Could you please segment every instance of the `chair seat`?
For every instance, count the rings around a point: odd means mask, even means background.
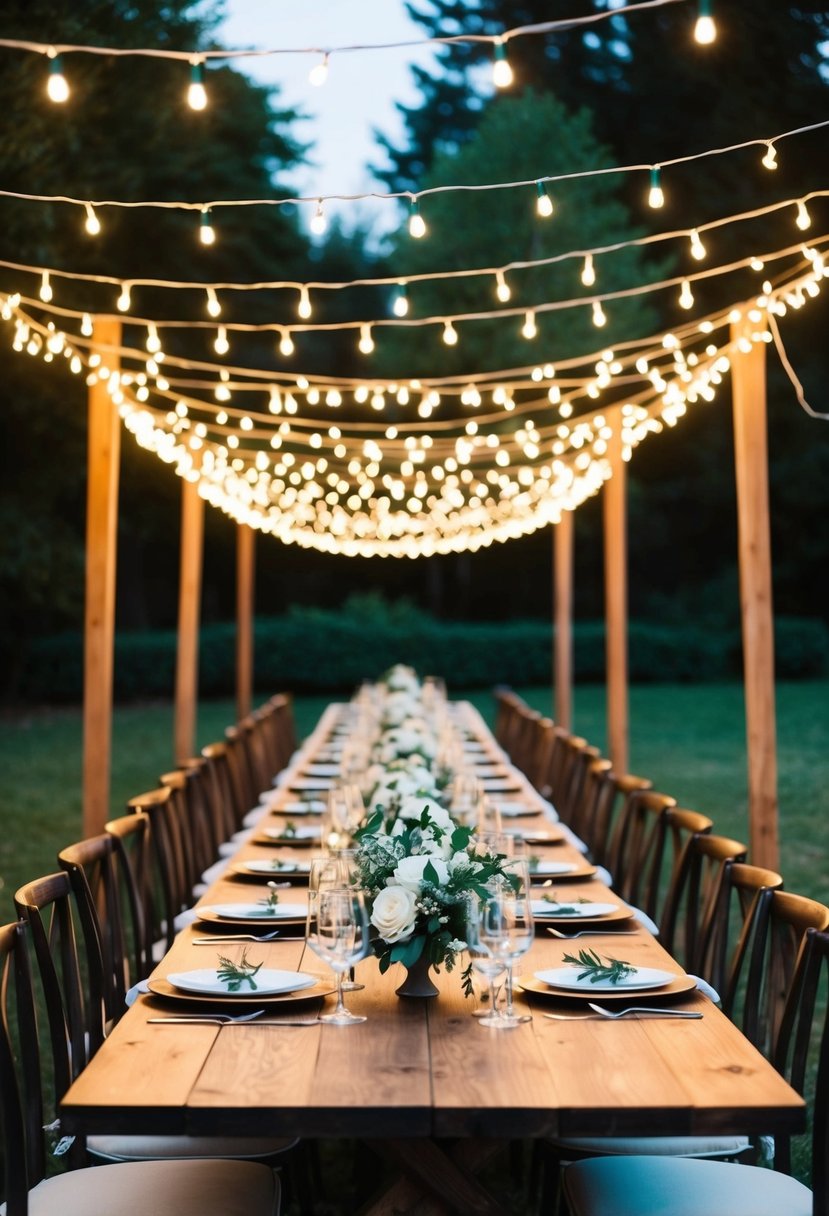
[[[598,1156],[623,1156],[652,1155],[669,1157],[710,1158],[727,1158],[736,1156],[749,1150],[752,1143],[745,1137],[736,1136],[688,1137],[602,1137],[561,1138],[549,1138],[547,1142],[553,1145],[563,1158],[567,1159],[568,1150],[573,1153]]]
[[[280,1189],[278,1180],[271,1170],[261,1164],[221,1161],[165,1162],[110,1165],[77,1170],[41,1182],[29,1194],[29,1216],[122,1216],[278,1216]],[[5,1203],[0,1211],[5,1216]]]
[[[86,1144],[87,1151],[96,1158],[112,1162],[133,1162],[163,1160],[219,1159],[230,1158],[245,1161],[268,1160],[295,1147],[298,1142],[296,1138],[267,1138],[179,1136],[98,1135],[88,1137]]]
[[[654,1157],[611,1157],[575,1163],[563,1170],[562,1187],[572,1216],[813,1216],[812,1193],[807,1187],[790,1177],[765,1168],[711,1161]]]

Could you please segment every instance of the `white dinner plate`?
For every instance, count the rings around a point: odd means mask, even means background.
[[[253,997],[272,995],[305,989],[317,983],[317,977],[299,972],[261,968],[254,978],[255,988],[249,983],[244,983],[238,991],[230,991],[227,982],[220,980],[216,969],[202,969],[181,973],[171,973],[166,978],[171,985],[180,991],[202,995]]]
[[[611,903],[590,902],[584,903],[571,902],[563,899],[554,903],[543,900],[532,900],[532,907],[533,915],[538,918],[561,918],[566,917],[567,919],[596,918],[607,916],[616,911],[619,905]]]
[[[272,876],[278,874],[290,873],[292,871],[284,869],[285,863],[277,859],[270,860],[252,859],[247,861],[240,861],[232,866],[233,872],[252,875]]]
[[[551,987],[572,991],[594,993],[612,993],[622,991],[642,991],[663,987],[678,978],[676,973],[650,968],[637,968],[614,984],[604,981],[592,982],[589,976],[580,979],[580,969],[574,965],[535,972],[535,977]]]
[[[517,792],[521,791],[523,787],[519,779],[509,776],[503,777],[482,777],[480,784],[484,792]]]
[[[230,919],[272,920],[287,919],[295,920],[306,917],[307,906],[294,903],[280,903],[273,907],[269,907],[263,904],[251,903],[238,903],[215,905],[199,909],[200,916],[206,913],[212,913],[218,917]]]
[[[341,771],[339,763],[330,762],[310,762],[303,771],[303,776],[310,777],[328,776],[333,777],[339,776]]]
[[[291,818],[311,815],[316,816],[324,812],[326,808],[325,802],[320,799],[310,799],[306,801],[298,801],[280,802],[280,798],[271,795],[264,800],[267,808],[276,814],[282,814]]]
[[[321,827],[314,825],[299,825],[292,834],[287,834],[284,826],[270,827],[262,829],[262,835],[272,840],[287,841],[293,840],[302,841],[319,841],[321,837]]]
[[[560,862],[541,860],[535,864],[530,866],[530,874],[532,878],[539,877],[545,877],[567,875],[574,873],[579,867],[576,863],[568,862]]]
[[[499,803],[495,802],[502,819],[519,818],[535,816],[541,813],[541,808],[525,804],[512,802],[505,802]]]
[[[326,790],[332,788],[334,783],[333,778],[325,777],[297,776],[289,782],[288,788],[293,791],[300,792],[308,790]]]

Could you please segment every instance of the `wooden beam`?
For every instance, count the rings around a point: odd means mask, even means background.
[[[613,435],[608,442],[608,458],[613,474],[605,484],[603,500],[606,645],[606,664],[608,743],[609,757],[617,774],[627,773],[629,765],[629,746],[627,612],[626,464],[622,457],[620,418],[618,410],[612,422]]]
[[[110,816],[110,792],[118,493],[120,444],[120,419],[104,380],[97,380],[88,390],[88,469],[86,539],[83,722],[83,831],[85,836],[100,834]],[[100,354],[102,365],[117,372],[119,365],[118,349],[121,343],[121,323],[116,319],[96,320],[93,325],[92,348]]]
[[[204,501],[199,494],[197,483],[182,479],[182,504],[178,629],[175,698],[174,743],[175,763],[180,764],[193,755],[195,750],[198,685],[198,656],[202,566]]]
[[[567,731],[572,731],[573,638],[572,631],[573,587],[574,512],[564,510],[559,521],[553,528],[554,554],[554,721]]]
[[[744,318],[732,324],[732,369],[740,583],[747,740],[750,857],[754,864],[777,870],[779,859],[773,615],[769,511],[765,343],[750,343],[750,336],[757,326]]]
[[[253,685],[253,624],[255,593],[255,548],[256,534],[254,529],[244,524],[237,524],[236,640],[236,705],[237,721],[243,718],[251,712]]]

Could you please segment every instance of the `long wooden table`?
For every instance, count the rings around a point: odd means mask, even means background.
[[[312,1138],[357,1137],[381,1145],[416,1182],[401,1182],[395,1202],[403,1202],[408,1188],[427,1186],[438,1205],[417,1210],[446,1211],[437,1196],[451,1196],[457,1210],[502,1211],[473,1178],[473,1168],[491,1151],[486,1142],[530,1137],[635,1134],[795,1133],[806,1125],[802,1100],[707,997],[694,990],[680,1006],[702,1011],[700,1021],[629,1017],[618,1021],[546,1019],[545,1011],[583,1012],[572,1004],[516,1000],[533,1013],[533,1021],[507,1032],[483,1028],[471,1014],[476,1002],[463,998],[458,975],[440,974],[438,999],[398,999],[393,991],[403,976],[399,967],[381,977],[373,958],[357,966],[364,990],[348,994],[348,1005],[368,1019],[354,1026],[177,1026],[148,1024],[148,1017],[175,1011],[158,997],[142,996],[123,1018],[62,1102],[62,1124],[67,1132],[177,1133],[238,1135],[289,1134]],[[621,955],[635,964],[682,971],[653,936],[638,926],[635,932],[584,939],[585,944]],[[331,974],[299,941],[272,941],[251,948],[263,965]],[[193,937],[206,935],[204,923],[182,931],[156,975],[213,965],[213,949],[193,945]],[[523,965],[524,973],[558,965],[571,946],[541,931]],[[202,902],[210,904],[260,898],[267,888],[226,875],[212,886]],[[323,751],[338,715],[332,706],[296,760],[284,789]],[[602,900],[615,898],[597,878],[558,884],[560,891]],[[548,858],[582,860],[571,844],[532,849]],[[247,842],[237,858],[274,856],[274,849]],[[469,720],[487,741],[484,726],[468,707]],[[242,945],[221,946],[232,958]],[[301,886],[285,898],[302,900]],[[387,1200],[376,1211],[393,1211]]]

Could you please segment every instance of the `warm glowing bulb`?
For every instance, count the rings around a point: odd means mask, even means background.
[[[772,142],[768,142],[766,146],[767,149],[763,157],[761,162],[764,167],[771,171],[777,169],[778,165],[776,148]]]
[[[450,320],[446,320],[444,324],[443,336],[443,342],[449,346],[453,346],[457,344],[458,338],[458,334]]]
[[[411,237],[418,239],[423,238],[427,232],[427,227],[423,218],[420,214],[419,209],[418,200],[413,197],[410,204],[410,213],[408,225]]]
[[[537,335],[537,329],[534,310],[528,310],[525,315],[524,323],[521,332],[523,337],[528,340],[534,339]]]
[[[325,52],[322,59],[313,66],[309,73],[309,82],[316,87],[321,87],[327,81],[329,69],[329,53]]]
[[[711,11],[711,0],[700,0],[698,15],[694,31],[694,38],[699,45],[709,45],[716,40],[717,33],[716,26]]]
[[[549,195],[543,182],[539,181],[536,184],[536,207],[537,213],[540,217],[547,218],[553,214],[554,207],[553,202]]]
[[[116,303],[119,311],[124,312],[128,311],[131,305],[131,296],[129,286],[123,283],[121,291]]]
[[[511,297],[511,289],[506,281],[503,271],[496,271],[496,294],[499,301],[504,303],[508,302]]]
[[[82,318],[81,327],[81,334],[86,337],[91,337],[93,333],[93,325],[91,316],[87,313],[84,313]]]
[[[297,310],[299,316],[303,319],[307,319],[311,317],[312,313],[312,307],[307,286],[302,286],[300,290],[300,295]]]
[[[811,218],[804,200],[800,200],[797,205],[796,225],[801,230],[805,230],[809,228],[811,224]]]
[[[207,296],[206,308],[209,315],[214,318],[219,316],[222,310],[220,302],[215,291],[211,286],[206,289],[206,298]]]
[[[199,238],[202,245],[207,246],[212,246],[215,242],[216,238],[216,234],[210,219],[209,208],[204,208],[201,213],[199,233]]]
[[[94,236],[98,235],[101,230],[101,224],[91,204],[86,202],[85,207],[86,218],[85,221],[85,229],[88,234]]]
[[[603,310],[601,303],[598,300],[593,302],[592,311],[592,318],[594,326],[601,328],[606,324],[607,317]]]
[[[63,74],[61,57],[55,53],[50,56],[49,74],[47,82],[47,94],[52,103],[63,104],[68,100],[70,93],[68,82]]]
[[[291,336],[290,331],[286,329],[281,331],[281,335],[279,345],[279,352],[284,356],[288,356],[294,353],[295,346]]]
[[[225,326],[218,326],[217,335],[214,344],[214,349],[218,355],[222,355],[227,354],[229,350],[229,343],[227,337],[227,332]]]
[[[374,350],[375,346],[371,333],[371,327],[368,323],[360,326],[360,337],[358,345],[359,351],[364,354],[369,354]]]
[[[500,89],[509,87],[513,83],[514,75],[506,55],[506,45],[502,42],[496,42],[494,47],[493,80],[495,87]]]
[[[648,197],[648,203],[651,208],[658,209],[664,205],[664,193],[661,184],[661,169],[657,166],[653,166],[650,172],[650,187]]]
[[[706,250],[696,229],[690,233],[690,250],[692,257],[696,260],[703,260],[706,256]]]
[[[593,286],[596,281],[596,274],[592,255],[588,254],[585,258],[581,276],[581,281],[584,286],[589,287]]]
[[[322,200],[320,198],[317,202],[315,212],[310,222],[310,230],[316,235],[322,235],[326,231],[327,223]]]
[[[49,272],[43,271],[39,291],[39,296],[42,301],[46,303],[50,302],[53,297],[53,290],[51,286]]]
[[[191,109],[199,111],[206,109],[208,99],[204,83],[204,64],[200,61],[194,61],[191,65],[191,78],[187,94],[187,102]]]
[[[687,310],[693,307],[694,303],[694,298],[689,281],[686,278],[682,283],[680,295],[678,300],[680,307]]]
[[[398,288],[394,298],[392,307],[394,315],[400,318],[405,317],[409,311],[409,303],[405,283],[402,282],[398,284]]]
[[[158,353],[161,349],[161,342],[155,324],[151,323],[147,327],[146,349],[153,354]]]

